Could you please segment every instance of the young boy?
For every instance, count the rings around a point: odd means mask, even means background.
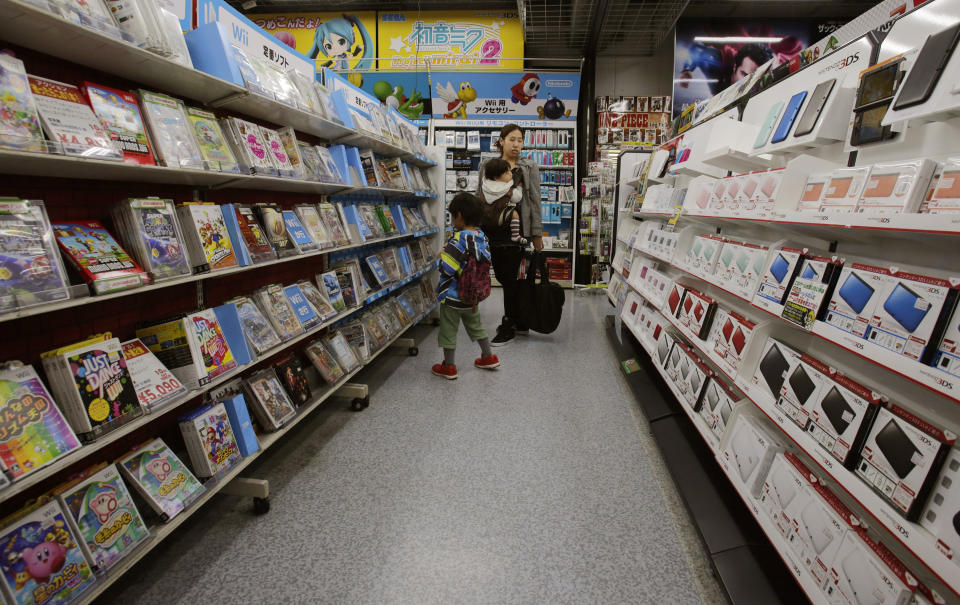
[[[458,377],[455,356],[458,328],[461,320],[472,341],[477,342],[481,349],[481,357],[475,360],[474,365],[480,369],[495,370],[500,364],[498,357],[492,353],[489,339],[476,306],[462,301],[459,296],[459,279],[469,259],[473,258],[476,262],[491,261],[487,238],[478,227],[483,215],[480,201],[468,193],[459,193],[451,202],[448,209],[455,232],[446,243],[441,254],[439,269],[441,275],[438,287],[440,322],[438,341],[444,353],[444,361],[431,367],[433,374],[452,380]]]

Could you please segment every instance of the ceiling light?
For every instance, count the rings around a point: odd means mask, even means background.
[[[696,36],[693,41],[705,43],[727,43],[731,44],[736,43],[768,43],[766,44],[780,42],[784,37],[762,37],[740,36]]]

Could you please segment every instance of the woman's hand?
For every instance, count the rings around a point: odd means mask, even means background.
[[[543,244],[542,237],[538,236],[531,239],[534,246],[535,251],[540,252],[543,248]]]

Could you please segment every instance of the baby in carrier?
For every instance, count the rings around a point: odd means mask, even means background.
[[[523,196],[519,186],[514,186],[512,171],[508,162],[501,159],[492,159],[486,162],[481,189],[484,203],[484,214],[482,227],[493,246],[515,245],[526,247],[529,241],[522,236],[519,214],[517,206]]]

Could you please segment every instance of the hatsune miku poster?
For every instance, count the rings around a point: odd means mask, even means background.
[[[341,73],[356,70],[368,70],[376,67],[374,59],[377,55],[375,41],[377,20],[375,11],[360,11],[355,13],[341,12],[323,12],[250,15],[255,24],[288,46],[316,61],[317,72],[324,66]],[[362,86],[365,76],[361,73],[352,73],[347,76],[353,85]]]
[[[98,570],[106,570],[129,553],[148,536],[149,532],[115,466],[111,464],[72,487],[60,496],[66,512],[70,515],[80,541],[89,559]]]
[[[27,514],[0,530],[0,568],[4,587],[11,603],[18,605],[59,605],[71,602],[92,585],[96,579],[60,506],[56,501],[52,501]]]

